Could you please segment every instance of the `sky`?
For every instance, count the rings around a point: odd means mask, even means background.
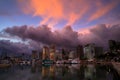
[[[3,40],[10,40],[14,42],[33,41],[32,43],[36,42],[42,44],[48,44],[48,45],[53,43],[59,46],[75,46],[79,44],[95,43],[101,46],[106,46],[109,39],[113,39],[118,41],[120,40],[119,36],[120,32],[120,0],[0,0],[0,39]]]
[[[78,30],[82,28],[85,28],[96,25],[97,24],[114,24],[119,23],[120,16],[119,11],[120,13],[120,1],[118,0],[80,0],[45,0],[47,1],[39,0],[4,0],[0,0],[0,25],[1,29],[5,29],[4,28],[13,26],[18,25],[23,25],[38,26],[42,24],[46,24],[50,27],[58,28],[58,29],[63,27],[67,25],[71,25],[72,26],[74,30]]]

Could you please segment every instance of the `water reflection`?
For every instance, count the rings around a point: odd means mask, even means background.
[[[96,75],[96,70],[94,65],[90,64],[86,66],[85,71],[85,79],[90,80],[92,80],[96,78],[95,73]]]
[[[80,65],[81,64],[73,64],[71,65],[47,65],[31,66],[33,67],[29,66],[16,66],[12,67],[6,71],[7,70],[0,70],[0,80],[120,80],[118,73],[116,72],[112,65],[100,65],[86,64],[88,65],[84,64]]]

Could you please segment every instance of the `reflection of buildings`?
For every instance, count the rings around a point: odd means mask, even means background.
[[[48,77],[50,72],[49,69],[49,67],[46,67],[42,66],[42,77],[45,78],[43,77]]]
[[[51,66],[42,66],[42,78],[46,78],[49,77],[53,79],[54,77],[55,79],[55,66],[53,65]]]
[[[80,80],[84,80],[85,75],[84,72],[85,74],[85,70],[84,67],[86,66],[82,65],[81,64],[80,69],[78,75]]]
[[[94,49],[95,45],[93,44],[87,44],[84,48],[84,57],[88,59],[89,60],[93,60],[95,55],[95,47]]]
[[[49,48],[46,46],[44,46],[43,49],[42,60],[49,59]]]
[[[53,77],[55,76],[55,66],[53,65],[54,66],[50,66],[50,76]]]
[[[62,66],[56,66],[55,73],[56,71],[56,76],[62,77]]]
[[[104,65],[96,65],[96,76],[98,79],[96,80],[103,80],[103,77],[106,78],[107,72],[105,69],[105,67],[102,66]],[[104,69],[102,69],[103,67]],[[106,80],[108,80],[107,78]]]
[[[52,80],[73,80],[74,77],[74,80],[113,80],[114,75],[112,74],[114,74],[113,69],[112,69],[109,67],[105,65],[100,65],[88,64],[86,65],[81,65],[79,66],[77,65],[76,64],[77,68],[70,65],[57,66],[53,65],[49,66],[42,66],[42,80],[49,80],[47,79]],[[118,80],[120,79],[116,79],[114,80]]]
[[[95,76],[96,70],[95,71],[95,66],[90,64],[86,66],[85,73],[85,78],[89,80],[93,80]]]
[[[79,59],[83,59],[84,56],[83,51],[83,46],[79,45],[78,45],[76,49],[77,55],[78,58],[79,56]]]
[[[90,64],[86,64],[84,65],[77,65],[77,68],[70,65],[54,66],[56,65],[47,66],[49,65],[43,66],[42,67],[42,80],[119,80],[119,75],[114,71],[114,67],[113,69],[111,64],[111,66],[109,65],[102,65]]]

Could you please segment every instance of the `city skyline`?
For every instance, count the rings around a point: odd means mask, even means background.
[[[0,0],[0,80],[120,80],[120,0]]]
[[[12,50],[15,47],[21,50],[21,51],[25,51],[29,49],[25,48],[25,46],[28,46],[30,50],[31,49],[39,49],[43,47],[43,45],[49,45],[54,44],[58,46],[59,47],[74,47],[80,44],[81,45],[85,45],[89,43],[94,43],[98,46],[105,47],[103,48],[108,49],[108,40],[114,40],[119,41],[120,39],[119,34],[120,36],[120,14],[119,16],[120,9],[119,11],[120,5],[119,6],[120,2],[119,0],[107,0],[109,1],[101,0],[90,1],[84,0],[70,0],[72,1],[66,0],[53,0],[49,1],[49,0],[44,1],[40,0],[31,0],[27,1],[21,0],[1,0],[0,3],[0,23],[1,21],[0,28],[0,44],[3,45],[10,44]],[[8,41],[10,40],[11,42]]]

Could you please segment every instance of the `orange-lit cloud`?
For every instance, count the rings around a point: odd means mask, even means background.
[[[39,16],[42,17],[43,20],[39,23],[42,24],[56,24],[56,22],[61,20],[63,19],[68,21],[67,25],[71,25],[75,23],[75,21],[82,17],[83,17],[83,16],[89,9],[88,5],[89,6],[88,2],[86,2],[83,0],[71,1],[71,2],[68,0],[44,0],[46,1],[40,0],[29,0],[29,1],[25,7],[22,7],[23,11],[28,14],[28,13],[32,13],[34,17],[35,16]],[[19,4],[20,3],[26,2],[23,0],[19,0]],[[56,21],[55,22],[55,23],[52,22]],[[87,4],[86,6],[84,5]]]
[[[12,36],[16,36],[20,38],[25,40],[28,39],[41,43],[50,45],[51,44],[56,44],[58,46],[64,46],[71,47],[69,46],[74,47],[78,45],[78,44],[82,44],[93,43],[98,44],[103,46],[108,44],[108,40],[112,39],[114,40],[118,40],[116,41],[120,40],[120,36],[119,38],[120,32],[120,24],[116,25],[110,25],[108,26],[110,27],[106,27],[109,25],[104,24],[100,24],[102,25],[97,25],[88,29],[86,28],[87,29],[82,29],[77,32],[76,30],[75,32],[71,26],[66,26],[60,30],[57,30],[53,32],[52,31],[48,26],[44,25],[45,26],[32,27],[24,25],[23,26],[19,26],[9,27],[5,29],[4,30],[5,33],[7,33]]]
[[[61,3],[60,5],[60,1],[58,0],[44,0],[46,1],[40,0],[30,0],[30,7],[33,12],[34,17],[35,16],[39,16],[42,17],[42,22],[41,20],[40,25],[43,24],[47,24],[51,26],[54,26],[56,23],[55,19],[56,21],[57,19],[57,21],[63,18],[63,12],[62,8],[63,10]]]
[[[62,20],[66,20],[67,21],[66,25],[73,25],[77,20],[81,20],[84,19],[85,16],[87,16],[87,20],[85,20],[90,22],[99,18],[103,16],[113,9],[117,4],[117,1],[111,2],[111,1],[105,5],[102,0],[94,0],[94,2],[90,0],[44,0],[46,1],[42,0],[31,0],[27,1],[27,3],[24,1],[26,0],[19,0],[20,1],[18,2],[22,4],[22,8],[24,12],[24,13],[31,14],[34,16],[38,16],[43,19],[42,20],[41,22],[40,20],[40,25],[43,24],[47,24],[53,26],[58,23]],[[27,4],[25,5],[23,5],[24,2],[25,3]]]
[[[85,8],[79,11],[79,13],[75,14],[76,13],[72,13],[69,15],[69,19],[67,25],[73,25],[74,24],[76,20],[81,19],[84,15],[89,9],[89,7],[87,5]]]
[[[99,6],[97,10],[95,11],[97,12],[95,12],[90,16],[89,21],[92,21],[97,19],[103,16],[113,9],[117,4],[119,2],[113,2],[110,4],[106,5],[98,4]]]
[[[80,29],[78,32],[78,34],[89,34],[90,32],[88,28],[82,28],[84,29]]]

